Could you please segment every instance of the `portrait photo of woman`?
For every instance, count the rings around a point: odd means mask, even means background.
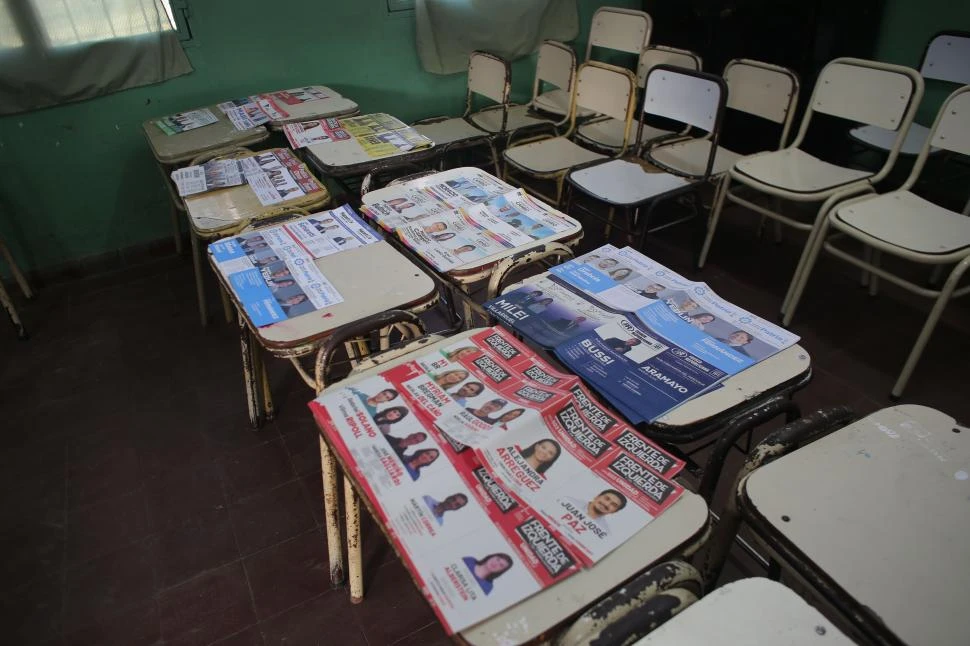
[[[402,456],[405,468],[408,472],[412,480],[417,480],[420,476],[420,470],[435,462],[438,458],[440,454],[439,449],[420,449],[409,455]]]
[[[393,406],[374,414],[372,418],[380,431],[384,434],[388,434],[391,430],[392,425],[398,422],[409,414],[409,409],[404,406]]]
[[[436,384],[446,389],[456,385],[468,378],[469,374],[467,370],[461,369],[453,369],[437,374],[432,377]]]
[[[551,439],[542,439],[519,451],[521,455],[526,461],[528,465],[541,475],[545,473],[555,462],[561,454],[561,447],[558,442]]]
[[[484,594],[488,595],[492,591],[494,580],[513,566],[513,560],[509,555],[504,553],[493,553],[479,560],[469,556],[463,557],[463,561],[471,572],[482,590]]]

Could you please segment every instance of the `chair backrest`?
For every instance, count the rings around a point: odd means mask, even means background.
[[[882,180],[890,171],[897,157],[923,95],[924,80],[913,68],[856,58],[837,58],[827,64],[818,77],[799,129],[791,147],[799,147],[803,142],[813,115],[817,112],[894,131],[896,136],[883,165],[868,181],[873,184]]]
[[[913,186],[918,178],[929,155],[931,148],[938,148],[964,155],[970,155],[970,85],[966,85],[951,93],[941,107],[927,137],[926,141],[914,165],[911,173],[902,188],[907,190]]]
[[[727,104],[728,108],[756,116],[782,125],[780,146],[786,141],[797,103],[799,91],[799,81],[797,75],[787,68],[749,59],[734,59],[727,64],[723,72],[723,77],[729,89]]]
[[[938,80],[962,84],[970,84],[970,33],[965,32],[945,31],[934,36],[928,44],[926,48],[920,70],[921,75],[927,79]]]
[[[589,62],[593,46],[640,55],[643,50],[649,43],[652,30],[652,20],[649,14],[642,11],[613,7],[600,7],[594,14],[591,25],[585,60]]]
[[[628,124],[631,122],[635,103],[635,78],[630,71],[619,67],[595,61],[589,61],[581,66],[578,70],[572,115],[574,120],[577,108],[582,108],[620,120]]]
[[[702,69],[702,61],[699,55],[691,51],[659,45],[651,45],[644,49],[639,60],[637,74],[638,86],[642,88],[645,84],[647,76],[656,65],[668,65],[698,71]]]
[[[827,64],[818,77],[806,116],[810,117],[812,111],[896,131],[905,123],[907,112],[917,104],[922,95],[922,80],[915,71],[907,67],[851,58],[838,58]]]
[[[654,66],[648,75],[644,93],[642,116],[659,116],[693,126],[707,133],[715,132],[720,121],[727,96],[727,90],[724,80],[717,76],[701,72],[665,65]]]
[[[468,78],[468,92],[484,96],[499,104],[507,104],[509,95],[511,80],[510,66],[507,61],[493,54],[482,51],[474,51],[469,55]]]
[[[576,71],[576,56],[572,48],[558,41],[546,40],[541,45],[538,54],[533,91],[533,100],[542,92],[541,83],[548,83],[571,94]]]

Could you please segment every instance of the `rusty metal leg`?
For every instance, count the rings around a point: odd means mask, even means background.
[[[258,359],[259,373],[261,384],[263,412],[267,421],[273,420],[275,416],[275,409],[272,397],[271,389],[265,362],[262,356],[260,347],[255,346],[254,350]]]
[[[205,295],[205,291],[203,279],[202,262],[201,250],[198,237],[194,232],[190,231],[193,265],[199,311],[202,325],[206,327],[208,316]]]
[[[173,237],[176,254],[181,255],[183,251],[183,244],[181,236],[180,221],[180,211],[173,202],[171,209],[171,221],[173,232]]]
[[[0,253],[4,258],[15,280],[19,286],[25,297],[29,299],[33,298],[33,293],[26,279],[3,240],[0,238]]]
[[[259,428],[260,424],[259,400],[257,381],[257,369],[254,365],[252,346],[253,341],[243,317],[239,317],[240,343],[248,411],[251,426],[254,430]]]
[[[235,319],[235,309],[231,302],[228,294],[225,289],[220,286],[219,289],[221,297],[226,323],[231,325]]]
[[[19,338],[26,339],[28,335],[22,323],[11,299],[2,282],[0,282],[0,304],[6,311],[9,317],[16,328]]]
[[[350,599],[351,603],[359,603],[363,601],[364,591],[363,583],[360,516],[359,501],[350,481],[345,476],[344,485],[345,519],[346,525],[349,574]]]
[[[321,460],[324,510],[327,544],[331,581],[332,587],[336,587],[344,583],[345,569],[340,529],[340,520],[338,482],[337,473],[338,469],[336,461],[322,436],[319,441]]]

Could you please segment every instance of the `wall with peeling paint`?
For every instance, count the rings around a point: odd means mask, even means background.
[[[25,270],[43,270],[110,254],[137,244],[169,236],[168,198],[139,125],[146,119],[259,91],[323,82],[358,102],[364,112],[386,111],[408,120],[445,113],[458,113],[463,107],[465,75],[437,76],[422,72],[415,52],[412,13],[387,14],[384,0],[290,0],[288,15],[274,16],[274,6],[254,0],[237,0],[231,3],[190,0],[193,39],[185,48],[196,72],[155,86],[134,89],[92,100],[0,119],[0,230]],[[513,66],[514,89],[521,99],[529,91],[534,63],[525,58]],[[640,6],[638,0],[603,2],[579,0],[582,26],[587,26],[595,8],[601,5]],[[585,41],[585,27],[578,40]]]

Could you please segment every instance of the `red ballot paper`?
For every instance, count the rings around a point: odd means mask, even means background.
[[[573,376],[560,373],[503,330],[491,328],[343,388],[332,388],[311,403],[312,411],[331,445],[362,487],[426,598],[450,633],[463,630],[594,563],[638,532],[682,494],[682,488],[670,480],[684,464],[642,437],[600,403]]]

